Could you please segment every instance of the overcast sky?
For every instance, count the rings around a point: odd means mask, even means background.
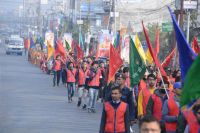
[[[18,5],[23,5],[23,0],[0,0],[0,9],[2,10],[6,10],[10,11],[17,8],[18,7],[20,6]]]

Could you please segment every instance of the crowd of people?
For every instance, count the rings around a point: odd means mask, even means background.
[[[99,133],[127,133],[131,132],[131,125],[136,124],[139,120],[139,129],[141,133],[199,133],[200,113],[200,100],[197,100],[191,107],[181,108],[180,105],[180,97],[182,89],[181,78],[181,71],[178,69],[173,70],[169,68],[165,68],[167,75],[166,77],[162,77],[154,66],[149,66],[139,84],[133,87],[130,87],[130,83],[129,66],[126,64],[120,67],[116,73],[113,81],[108,83],[109,63],[109,59],[96,60],[96,57],[85,57],[77,61],[73,58],[75,53],[70,53],[67,58],[64,58],[59,54],[54,57],[52,70],[53,74],[52,84],[54,87],[59,86],[62,84],[67,88],[68,93],[67,98],[69,103],[75,102],[74,98],[76,91],[78,96],[77,106],[91,113],[96,113],[96,104],[99,99],[103,104],[103,109]],[[29,53],[28,60],[34,64],[37,64],[44,72],[47,71],[47,55],[42,53],[38,53],[33,51]]]

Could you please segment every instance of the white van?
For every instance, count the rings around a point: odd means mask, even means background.
[[[16,53],[18,55],[22,55],[24,50],[24,43],[23,39],[18,36],[12,36],[7,40],[6,41],[6,54],[8,55],[12,53]]]

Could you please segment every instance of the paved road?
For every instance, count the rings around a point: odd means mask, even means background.
[[[52,87],[52,76],[47,75],[43,73],[35,66],[31,64],[26,60],[25,56],[18,56],[12,55],[6,56],[3,50],[2,46],[0,46],[0,133],[98,133],[100,121],[102,106],[99,102],[97,106],[98,109],[96,114],[90,114],[77,108],[75,103],[67,103],[67,93],[66,89],[62,86],[58,87]]]

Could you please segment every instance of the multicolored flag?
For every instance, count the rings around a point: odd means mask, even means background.
[[[68,42],[65,40],[66,50],[69,52],[71,48]]]
[[[136,33],[135,40],[135,46],[140,55],[140,56],[145,64],[146,64],[146,59],[147,61],[146,56],[144,50],[141,43],[137,34]]]
[[[146,70],[146,66],[139,53],[131,37],[130,38],[130,50],[129,55],[130,53],[129,57],[130,67],[130,86],[133,87],[138,84],[141,79],[142,79]]]

